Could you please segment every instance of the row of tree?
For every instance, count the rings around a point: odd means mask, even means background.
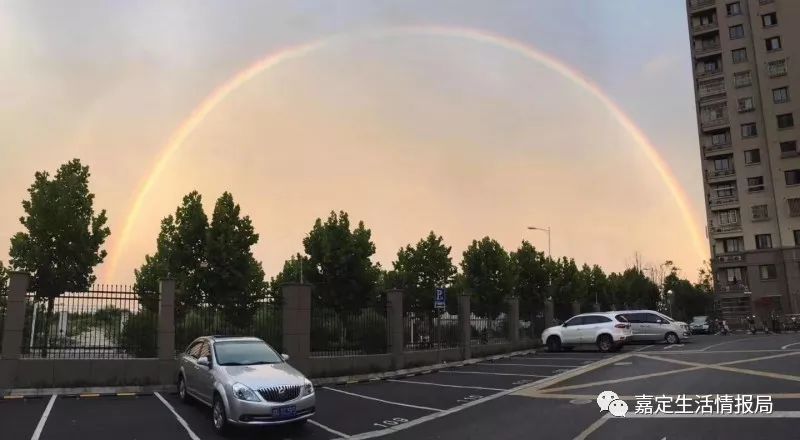
[[[435,287],[447,287],[452,305],[457,294],[470,292],[476,313],[495,316],[504,310],[507,296],[519,296],[522,313],[540,312],[547,297],[553,299],[558,317],[568,315],[575,300],[587,309],[597,302],[602,309],[632,307],[672,309],[678,317],[706,312],[711,300],[711,279],[708,270],[701,271],[701,280],[694,284],[680,277],[680,271],[668,262],[649,271],[637,262],[623,272],[606,274],[599,266],[579,265],[571,258],[550,259],[525,240],[511,252],[489,237],[473,241],[465,250],[458,268],[452,261],[451,248],[433,231],[414,245],[401,247],[390,269],[372,261],[376,249],[369,230],[362,221],[353,227],[346,212],[333,212],[324,220],[318,218],[302,242],[303,250],[286,261],[282,270],[267,283],[261,264],[253,257],[252,248],[259,240],[249,217],[242,215],[240,207],[227,192],[217,199],[210,222],[205,212],[201,195],[194,191],[184,197],[180,206],[162,221],[154,255],[147,255],[141,267],[135,271],[135,289],[147,309],[156,309],[159,278],[174,277],[180,286],[175,304],[179,312],[201,306],[219,310],[229,322],[253,316],[259,302],[280,299],[280,285],[293,280],[311,283],[316,304],[341,312],[356,310],[367,305],[380,304],[387,288],[404,288],[408,311],[430,311]],[[94,215],[94,195],[88,190],[89,168],[76,159],[61,166],[54,177],[40,171],[29,190],[30,198],[22,203],[25,214],[20,220],[25,229],[11,238],[10,267],[32,273],[32,290],[49,301],[48,314],[52,313],[53,299],[67,291],[85,291],[95,280],[94,269],[107,256],[102,247],[110,233],[105,212]],[[0,283],[6,271],[0,267]],[[669,298],[663,293],[671,290],[675,293]]]

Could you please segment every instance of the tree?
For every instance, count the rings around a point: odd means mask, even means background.
[[[279,303],[282,301],[281,286],[287,283],[295,283],[304,282],[308,280],[313,268],[310,264],[307,257],[298,253],[285,262],[282,271],[270,280],[268,292],[270,298]]]
[[[608,279],[611,292],[615,307],[626,309],[635,308],[656,309],[658,305],[660,297],[659,289],[654,282],[647,277],[640,268],[632,267],[625,270],[622,274],[612,273]]]
[[[9,275],[8,271],[4,265],[2,261],[0,261],[0,299],[7,292],[9,279]]]
[[[512,293],[514,283],[512,266],[510,256],[498,242],[486,236],[480,241],[473,240],[472,244],[464,251],[461,265],[467,287],[472,289],[472,298],[476,300],[471,308],[477,314],[494,318],[501,312],[505,310],[505,298]]]
[[[165,278],[174,278],[178,287],[176,294],[176,314],[180,317],[186,308],[196,306],[206,301],[207,291],[205,269],[207,264],[206,251],[208,220],[203,208],[202,197],[196,190],[183,197],[182,204],[177,208],[174,216],[170,215],[162,220],[160,233],[157,239],[157,250],[153,256],[145,255],[145,262],[141,268],[135,271],[135,282],[134,289],[140,297],[145,308],[154,312],[158,305],[158,281]]]
[[[232,325],[239,323],[249,324],[256,310],[258,301],[266,296],[267,288],[261,263],[255,260],[250,248],[258,242],[259,236],[254,231],[251,220],[248,216],[241,217],[240,206],[235,204],[231,194],[226,192],[217,200],[207,236],[206,254],[207,268],[205,272],[208,301],[211,305],[219,307],[226,322]]]
[[[431,310],[434,292],[437,287],[449,287],[456,272],[456,268],[453,264],[450,256],[451,248],[445,245],[442,238],[431,231],[427,237],[419,241],[415,247],[408,245],[398,251],[397,260],[393,263],[394,271],[387,274],[393,287],[402,287],[404,291],[404,304],[407,309],[418,312]]]
[[[673,301],[672,313],[674,313],[673,318],[686,321],[690,319],[694,316],[707,315],[711,312],[711,306],[713,302],[713,298],[709,293],[705,292],[697,285],[693,285],[687,280],[679,278],[677,270],[673,269],[670,274],[665,278],[664,287],[667,291],[671,290],[673,292],[671,300]]]
[[[28,232],[20,232],[11,237],[10,263],[13,268],[31,274],[30,289],[36,292],[37,298],[47,299],[46,323],[52,318],[54,299],[66,292],[86,291],[95,281],[94,268],[104,260],[107,252],[101,248],[110,233],[105,210],[94,216],[94,195],[89,190],[89,167],[81,164],[80,160],[74,159],[60,166],[53,179],[46,171],[36,172],[34,182],[29,189],[30,199],[22,202],[25,215],[19,220]],[[45,325],[45,340],[49,340],[49,326]]]
[[[529,316],[532,322],[536,311],[542,310],[548,293],[550,275],[548,261],[543,252],[539,252],[530,242],[524,240],[518,249],[510,254],[511,263],[514,271],[514,282],[513,292],[520,300],[520,316]]]
[[[375,252],[375,246],[371,239],[371,232],[361,221],[356,228],[351,230],[348,213],[341,211],[338,215],[332,211],[324,223],[318,218],[308,236],[304,238],[303,243],[310,269],[308,281],[314,285],[314,298],[324,307],[329,307],[339,311],[353,311],[376,302],[378,298],[378,282],[380,278],[380,270],[370,259]]]
[[[714,283],[713,271],[710,264],[708,260],[704,260],[702,265],[698,272],[698,281],[696,285],[697,288],[704,293],[713,294],[715,281]]]

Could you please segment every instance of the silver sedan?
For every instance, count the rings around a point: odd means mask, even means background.
[[[287,363],[288,356],[279,354],[261,339],[250,337],[234,337],[206,336],[193,341],[179,359],[178,387],[179,397],[184,401],[194,398],[212,408],[214,429],[220,432],[224,431],[231,425],[275,425],[291,423],[301,424],[315,414],[315,396],[313,384],[299,372]]]

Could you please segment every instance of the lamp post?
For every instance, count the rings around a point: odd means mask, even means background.
[[[548,258],[551,258],[551,230],[548,226],[548,228],[541,228],[530,226],[527,228],[530,230],[534,230],[543,231],[547,233],[548,237]]]
[[[668,290],[667,293],[670,303],[670,318],[674,318],[673,306],[674,300],[673,296],[674,294],[673,290]]]

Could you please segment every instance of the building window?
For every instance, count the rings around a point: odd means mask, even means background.
[[[734,268],[726,268],[726,277],[729,284],[737,284],[745,282],[742,275],[742,268],[738,267]]]
[[[756,205],[752,206],[752,216],[753,220],[764,220],[769,218],[768,213],[768,205],[763,204],[761,205]]]
[[[790,141],[780,142],[780,148],[782,156],[791,156],[797,154],[797,141]]]
[[[795,245],[800,245],[800,230],[794,230],[793,232]]]
[[[791,170],[785,171],[785,180],[787,186],[796,185],[800,184],[800,169]]]
[[[723,241],[723,249],[725,253],[739,252],[744,250],[743,242],[742,238],[730,238]]]
[[[800,198],[790,198],[786,201],[788,202],[789,212],[790,216],[795,217],[796,217],[800,216]]]
[[[771,249],[772,245],[771,234],[755,234],[756,249]]]
[[[745,48],[739,48],[741,49],[736,49],[731,51],[732,57],[732,62],[735,64],[745,62],[747,61],[747,53]]]
[[[749,165],[753,164],[757,164],[761,162],[760,159],[760,149],[752,149],[744,151],[745,163]]]
[[[731,197],[735,195],[736,189],[734,184],[723,184],[712,187],[712,190],[715,191],[718,198],[722,198]]]
[[[698,70],[703,74],[712,74],[719,73],[721,70],[719,60],[708,60],[703,62],[698,66]]]
[[[772,78],[778,77],[786,75],[788,70],[786,64],[785,58],[780,60],[772,61],[768,62],[767,68],[769,76]]]
[[[752,79],[750,71],[740,72],[734,73],[734,87],[738,88],[752,85]]]
[[[766,48],[768,52],[780,50],[781,48],[781,41],[780,37],[776,36],[777,37],[772,37],[765,40]]]
[[[763,280],[771,280],[777,278],[776,270],[776,266],[773,264],[766,265],[759,265],[760,278]]]
[[[770,13],[769,13],[762,15],[762,23],[764,27],[769,27],[774,26],[778,24],[777,19],[777,14],[774,12]]]
[[[734,225],[739,223],[739,213],[738,209],[729,209],[731,210],[726,210],[718,212],[718,221],[720,225]]]
[[[721,158],[715,159],[713,162],[715,171],[733,171],[733,162],[732,157],[728,156]]]
[[[725,119],[727,116],[727,105],[723,103],[721,104],[717,104],[701,107],[701,121],[704,123],[709,123],[719,121]]]
[[[754,102],[752,97],[744,97],[746,98],[742,98],[738,99],[738,111],[741,112],[746,112],[753,111],[754,109]]]
[[[745,124],[741,124],[741,134],[742,138],[747,138],[754,137],[758,135],[757,128],[755,123],[749,123]]]
[[[781,88],[776,88],[772,90],[773,98],[773,102],[776,104],[789,102],[788,87],[779,87]]]
[[[747,179],[748,187],[748,192],[759,192],[764,190],[764,180],[762,175],[757,177],[752,177]]]
[[[730,131],[726,130],[727,131],[711,134],[711,145],[713,146],[726,145],[730,143]]]
[[[777,115],[777,124],[779,129],[783,129],[790,128],[794,126],[793,117],[792,113],[783,114]]]
[[[731,40],[743,38],[744,36],[744,29],[743,25],[737,25],[729,27],[729,36]]]
[[[735,1],[737,2],[728,3],[726,6],[727,15],[732,16],[741,14],[741,6],[739,1]]]

